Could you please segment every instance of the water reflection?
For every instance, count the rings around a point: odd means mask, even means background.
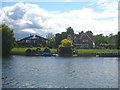
[[[63,58],[65,57],[33,57],[17,56],[13,56],[8,58],[3,59],[3,69],[2,67],[3,74],[3,78],[2,76],[3,82],[3,87],[11,87],[20,88],[18,87],[27,88],[117,88],[118,86],[118,59],[116,58],[107,58],[91,57],[87,58],[83,57]]]

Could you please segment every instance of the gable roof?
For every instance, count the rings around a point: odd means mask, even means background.
[[[94,42],[89,36],[87,33],[82,33],[81,37],[80,38],[81,40],[84,35],[85,35],[93,42]]]
[[[20,41],[31,38],[34,36],[32,35],[30,36],[29,36],[19,40],[17,41]]]
[[[89,36],[87,33],[82,33],[81,35],[77,34],[69,34],[68,36],[72,37],[70,38],[74,40],[77,39],[83,39],[81,38],[85,35],[93,42],[94,42]],[[78,38],[75,38],[76,37]]]
[[[45,38],[37,35],[35,35],[35,37],[42,38],[45,40],[49,40]]]
[[[31,39],[29,38],[34,39],[37,37],[40,39],[49,40],[45,38],[37,35],[36,34],[34,38],[34,35],[32,35],[27,37],[26,37],[17,41],[18,42],[28,39]]]

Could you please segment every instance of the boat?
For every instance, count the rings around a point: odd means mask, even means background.
[[[113,52],[109,53],[111,52],[107,52],[105,53],[100,53],[96,54],[96,56],[103,57],[120,57],[120,53],[118,52]]]
[[[51,53],[47,53],[45,52],[40,55],[42,56],[52,56],[52,54]]]

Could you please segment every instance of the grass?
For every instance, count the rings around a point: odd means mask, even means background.
[[[97,53],[110,52],[118,52],[118,50],[116,49],[77,49],[79,55],[80,54],[86,54],[93,53]],[[23,53],[29,48],[13,48],[11,51],[11,53]],[[57,52],[57,49],[50,49],[52,53],[53,52]],[[31,48],[29,49],[35,50],[37,48]],[[41,52],[42,51],[46,48],[41,48]],[[120,50],[119,51],[120,53]]]
[[[28,48],[13,48],[11,51],[11,53],[24,53]],[[57,49],[50,49],[52,53],[53,52],[57,52]],[[44,51],[45,48],[41,48],[41,51]],[[30,48],[32,50],[36,50],[36,48]]]
[[[86,54],[93,53],[97,53],[110,52],[118,52],[118,49],[78,49],[77,52],[78,50],[78,54]],[[119,51],[120,53],[120,50]]]

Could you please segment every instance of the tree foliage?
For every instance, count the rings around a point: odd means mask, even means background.
[[[73,47],[72,43],[73,42],[67,39],[63,39],[61,42],[61,45],[59,47],[58,52],[60,56],[72,56],[73,52],[72,45]]]
[[[55,36],[56,49],[59,45],[60,45],[62,40],[65,39],[67,39],[67,36],[70,34],[74,34],[74,31],[72,27],[68,27],[66,30],[66,32],[57,33]]]
[[[9,55],[10,51],[12,48],[14,44],[15,40],[13,30],[8,27],[8,26],[4,24],[0,25],[2,26],[2,55],[5,56]]]
[[[63,47],[72,47],[73,45],[72,46],[72,41],[67,39],[65,39],[61,41],[62,48]]]
[[[58,33],[55,35],[55,39],[56,47],[57,47],[61,44],[62,36],[60,33]]]
[[[54,34],[52,33],[48,33],[46,36],[46,37],[48,40],[52,40],[54,38]]]
[[[89,37],[92,38],[93,38],[93,34],[92,31],[88,31],[86,32]]]
[[[55,38],[53,33],[48,33],[46,36],[46,37],[48,40],[46,42],[46,46],[50,48],[55,48]]]
[[[62,39],[66,39],[67,37],[67,32],[62,32],[61,35],[62,35]]]
[[[65,30],[67,30],[67,34],[74,34],[74,31],[72,27],[69,27]]]

